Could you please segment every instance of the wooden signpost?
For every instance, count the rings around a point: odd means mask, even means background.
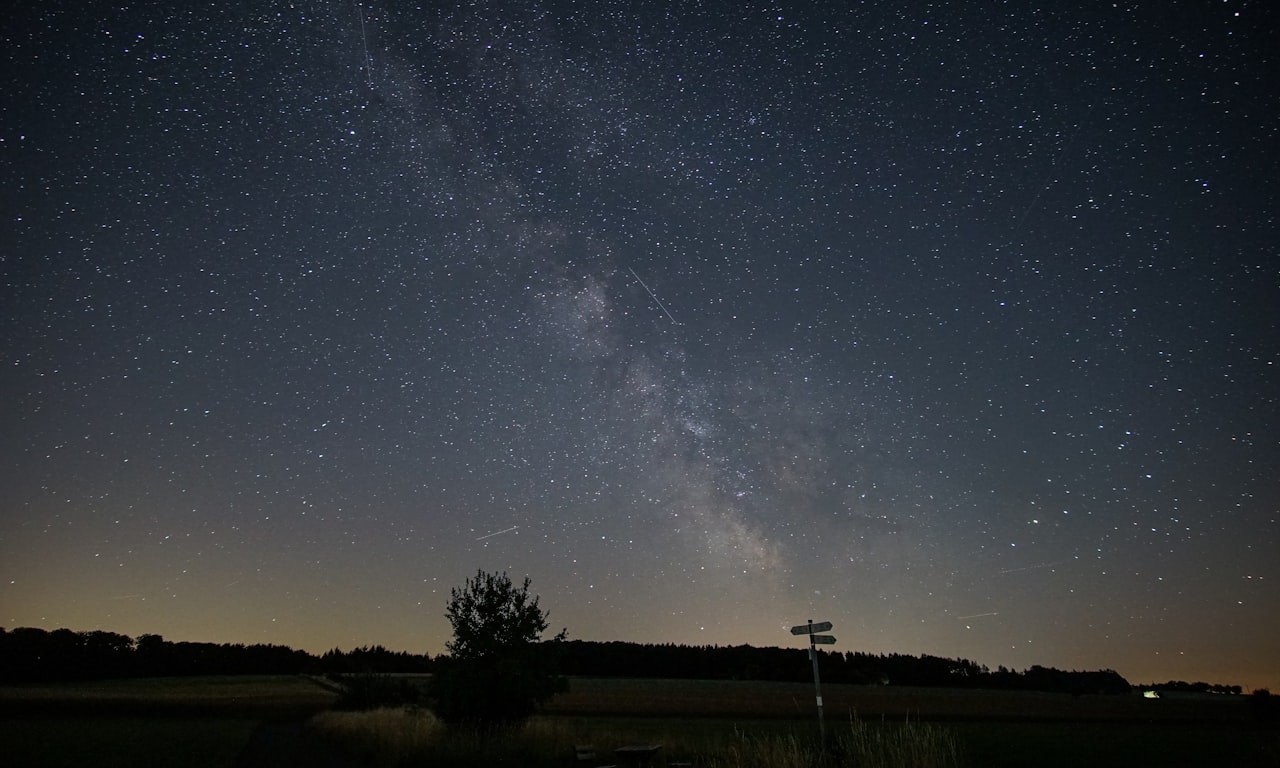
[[[812,665],[815,688],[815,694],[821,739],[825,744],[825,728],[823,714],[823,701],[821,693],[818,660],[816,648],[817,644],[828,645],[834,644],[836,640],[835,636],[815,634],[831,630],[833,625],[829,622],[823,622],[815,623],[810,619],[806,624],[792,627],[790,631],[794,635],[808,635],[810,643],[809,651]]]

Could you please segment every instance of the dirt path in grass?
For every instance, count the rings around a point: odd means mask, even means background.
[[[361,768],[362,764],[337,751],[301,722],[264,722],[254,731],[246,745],[237,758],[236,768],[284,768],[294,766],[306,766],[310,768]]]

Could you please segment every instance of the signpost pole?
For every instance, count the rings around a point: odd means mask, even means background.
[[[827,645],[835,644],[836,640],[835,636],[815,634],[832,629],[832,623],[828,621],[815,623],[810,618],[806,624],[793,626],[790,631],[793,635],[808,635],[810,643],[809,653],[812,664],[820,734],[823,744],[825,744],[825,727],[823,715],[823,702],[820,683],[819,665],[816,646],[820,644]]]
[[[823,712],[823,701],[821,693],[819,667],[812,619],[808,619],[808,635],[810,639],[810,655],[812,664],[815,687],[815,692],[821,743],[825,745],[825,728]]]

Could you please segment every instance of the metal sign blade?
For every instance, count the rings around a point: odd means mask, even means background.
[[[811,637],[811,641],[815,644],[820,644],[827,645],[836,643],[836,637],[829,635],[816,635],[816,634]]]
[[[828,621],[795,626],[790,629],[791,633],[795,635],[800,635],[826,631],[832,629],[832,623]]]

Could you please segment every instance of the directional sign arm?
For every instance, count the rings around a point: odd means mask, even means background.
[[[793,635],[797,635],[810,634],[818,632],[823,632],[832,629],[832,623],[828,621],[795,626],[790,630]]]

